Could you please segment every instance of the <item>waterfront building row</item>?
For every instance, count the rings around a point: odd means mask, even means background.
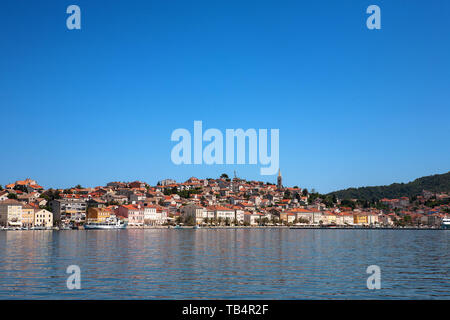
[[[53,227],[53,213],[47,210],[34,207],[30,205],[25,204],[13,199],[9,199],[0,202],[0,225],[4,227],[16,227],[21,228],[25,227],[29,228],[34,227],[41,227],[48,228]]]

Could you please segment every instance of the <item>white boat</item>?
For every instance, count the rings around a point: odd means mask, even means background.
[[[450,218],[444,218],[442,221],[441,227],[444,229],[450,229]]]
[[[110,219],[104,222],[89,222],[84,225],[84,229],[87,230],[100,230],[121,229],[125,229],[127,225],[127,223],[128,222],[117,219]]]
[[[35,227],[31,227],[30,230],[45,230],[45,227],[41,226],[33,226]]]

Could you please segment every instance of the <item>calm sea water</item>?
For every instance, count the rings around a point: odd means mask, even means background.
[[[450,231],[332,230],[282,230],[278,229],[216,230],[207,229],[191,230],[156,229],[133,230],[92,231],[16,231],[0,232],[0,299],[250,299],[450,299]],[[81,270],[81,290],[69,290],[66,286],[66,268],[70,265],[78,265]],[[370,265],[378,265],[381,269],[381,290],[368,290],[366,268]]]

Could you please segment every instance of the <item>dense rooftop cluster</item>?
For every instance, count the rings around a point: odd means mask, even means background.
[[[258,181],[249,181],[235,177],[231,179],[224,173],[219,179],[200,179],[193,177],[184,182],[177,182],[171,179],[161,180],[155,187],[141,181],[125,182],[111,182],[103,186],[84,188],[79,185],[68,189],[45,189],[32,179],[28,179],[9,184],[0,193],[0,224],[4,226],[14,219],[14,223],[34,225],[35,217],[26,220],[23,213],[8,214],[11,204],[37,212],[41,210],[52,213],[53,224],[58,225],[69,223],[82,224],[91,221],[100,222],[112,216],[127,220],[130,226],[178,224],[201,225],[337,225],[397,226],[410,225],[438,226],[449,211],[450,196],[445,193],[434,193],[425,191],[415,196],[369,202],[356,199],[342,200],[297,187],[283,187],[280,173],[276,184]]]

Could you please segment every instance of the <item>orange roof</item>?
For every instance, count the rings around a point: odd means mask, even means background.
[[[301,208],[296,208],[291,210],[292,212],[303,213],[309,213],[313,212],[307,209]]]
[[[139,210],[139,208],[135,205],[129,204],[131,205],[122,205],[122,207],[124,207],[128,209],[129,210]]]
[[[218,206],[210,206],[206,208],[209,210],[224,211],[233,211],[232,209],[217,205]]]

